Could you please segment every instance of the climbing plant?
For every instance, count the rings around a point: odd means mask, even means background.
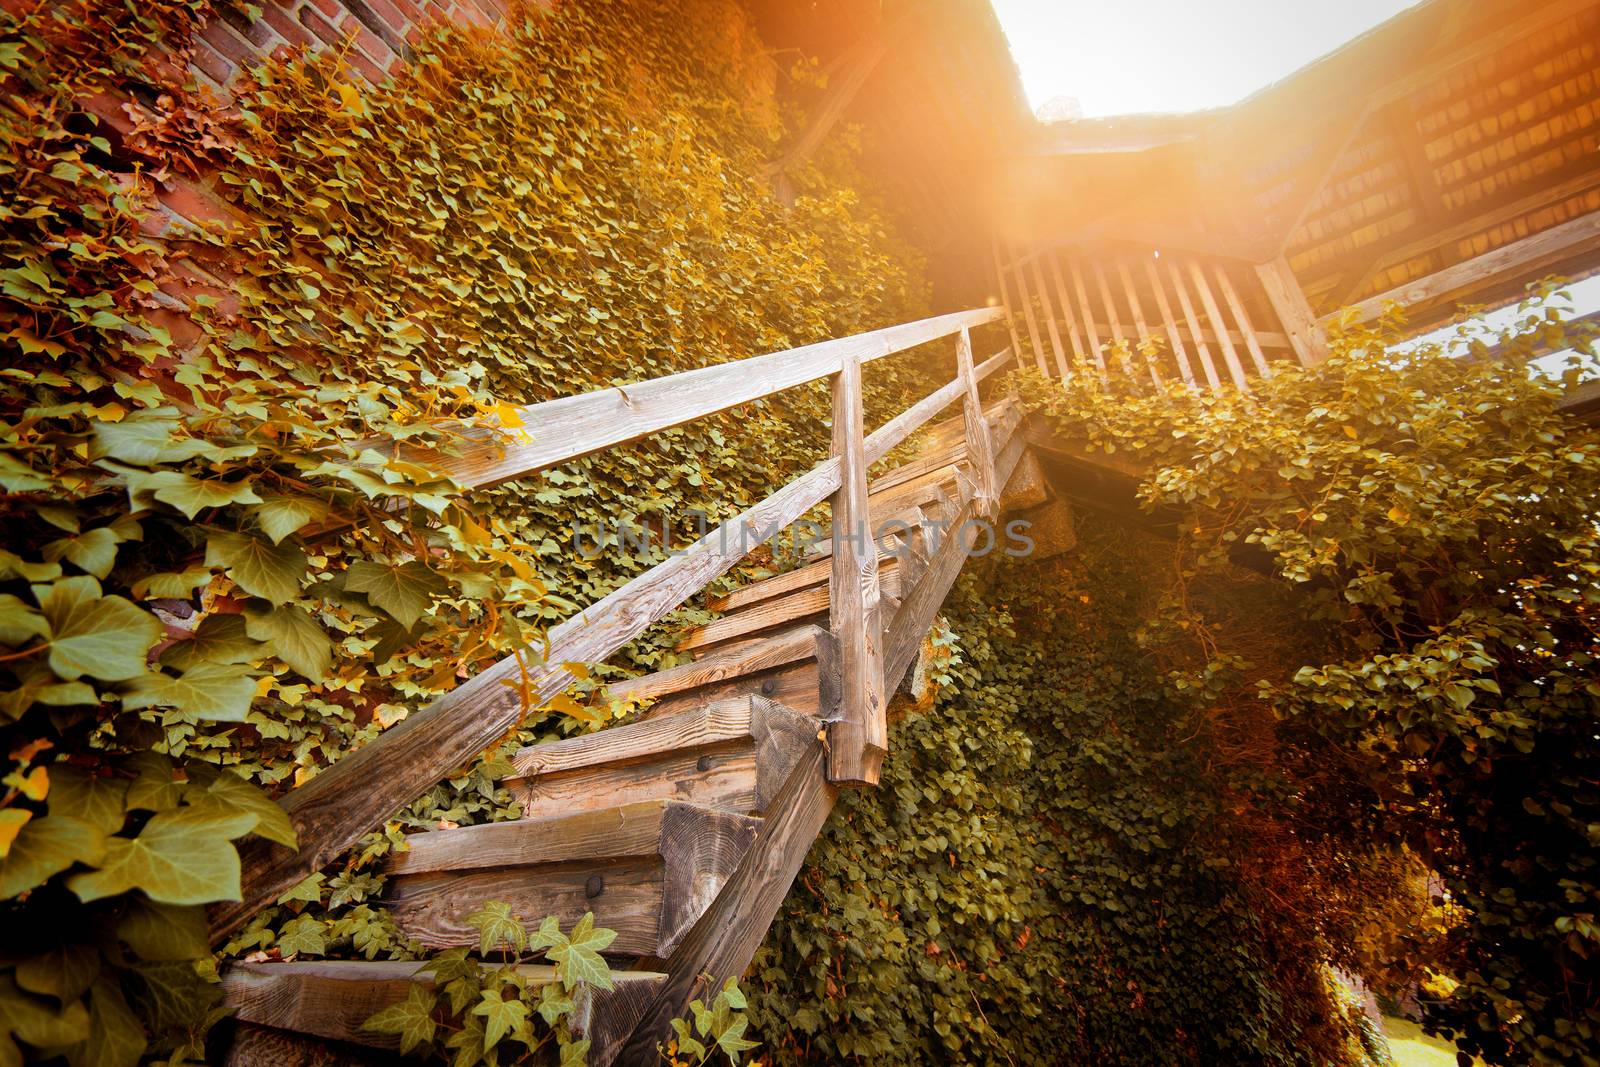
[[[0,518],[0,729],[10,761],[0,816],[4,1062],[65,1051],[72,1063],[128,1064],[149,1053],[194,1055],[215,1011],[199,905],[238,896],[237,838],[253,832],[291,845],[292,831],[263,791],[289,789],[493,660],[537,643],[543,629],[665,555],[570,551],[575,528],[639,516],[682,534],[690,507],[716,513],[748,503],[809,465],[825,445],[826,395],[816,388],[497,490],[469,495],[423,464],[392,459],[396,442],[449,451],[454,421],[488,415],[517,430],[516,405],[916,318],[923,309],[917,258],[859,192],[848,156],[833,148],[794,175],[800,195],[785,206],[756,177],[794,118],[749,76],[765,57],[704,55],[702,20],[652,2],[510,8],[501,31],[429,26],[406,67],[380,86],[361,81],[334,52],[268,60],[218,100],[188,75],[190,39],[207,19],[255,17],[249,5],[199,0],[9,4],[0,16],[5,231],[0,236]],[[307,880],[226,946],[233,954],[415,956],[382,911],[375,862],[405,830],[504,817],[512,812],[491,759],[442,784],[332,868]],[[516,741],[603,723],[619,710],[579,693],[533,715]],[[661,663],[672,654],[663,630],[594,677]],[[879,413],[915,368],[873,370],[868,399]]]
[[[1418,986],[1426,1025],[1491,1063],[1589,1063],[1600,1057],[1595,912],[1600,896],[1595,830],[1600,824],[1600,796],[1595,787],[1600,687],[1594,680],[1600,577],[1600,446],[1594,430],[1558,412],[1557,401],[1593,359],[1575,354],[1551,373],[1529,373],[1531,356],[1572,346],[1591,353],[1593,334],[1564,323],[1559,289],[1538,285],[1502,337],[1478,325],[1443,343],[1397,344],[1398,318],[1342,333],[1329,360],[1310,370],[1284,366],[1249,395],[1173,392],[1142,399],[1112,382],[1026,389],[1058,429],[1101,460],[1132,456],[1147,470],[1140,497],[1176,514],[1181,578],[1144,621],[1150,644],[1188,643],[1199,652],[1173,668],[1173,685],[1271,711],[1283,761],[1300,761],[1308,788],[1296,796],[1297,837],[1328,840],[1341,825],[1402,842],[1435,873],[1448,914],[1428,939],[1397,937],[1377,948],[1401,971],[1435,967],[1445,979]],[[1219,633],[1215,616],[1186,593],[1241,562],[1265,570],[1293,595],[1294,614],[1315,626],[1316,642],[1274,666]]]

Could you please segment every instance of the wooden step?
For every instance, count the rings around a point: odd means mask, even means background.
[[[285,1067],[285,1049],[296,1042],[273,1039],[275,1034],[304,1035],[398,1053],[399,1036],[363,1029],[364,1022],[377,1012],[405,999],[412,984],[432,987],[435,978],[416,961],[310,961],[296,962],[234,963],[222,977],[224,1000],[239,1021],[252,1027],[248,1040],[240,1041],[228,1061],[230,1067]],[[574,1008],[569,1023],[574,1037],[591,1041],[588,1063],[594,1067],[611,1063],[636,1023],[640,1012],[666,978],[662,973],[639,971],[613,972],[614,990],[603,990],[584,984],[573,992]],[[519,966],[518,972],[534,990],[555,980],[555,968],[542,965]],[[392,1055],[375,1062],[394,1062]]]
[[[612,696],[647,698],[656,701],[643,715],[648,719],[683,711],[716,700],[754,692],[807,716],[823,717],[836,705],[829,698],[835,671],[819,669],[819,664],[834,663],[832,636],[816,625],[801,625],[775,633],[742,647],[715,650],[694,662],[638,678],[608,685]]]
[[[820,620],[826,624],[829,606],[829,590],[827,581],[767,599],[761,599],[697,629],[675,645],[677,651],[703,651],[736,641],[745,641],[771,631],[789,627],[802,622]],[[886,556],[879,561],[880,596],[897,601],[901,593],[900,561],[894,556]]]
[[[522,749],[511,758],[518,772],[503,783],[520,800],[527,818],[607,808],[649,800],[674,800],[741,814],[762,814],[820,727],[815,719],[761,696],[746,694],[578,737]]]
[[[753,840],[760,819],[679,802],[655,800],[592,811],[429,832],[408,837],[408,851],[394,855],[388,865],[391,913],[402,932],[433,948],[476,944],[479,936],[466,918],[489,901],[505,901],[516,915],[535,922],[553,914],[565,929],[591,910],[597,923],[619,934],[608,951],[617,955],[669,957],[680,939],[709,904]]]
[[[755,603],[797,590],[827,584],[831,577],[831,566],[821,561],[831,558],[832,543],[830,538],[819,542],[798,568],[748,585],[707,601],[709,610],[727,613],[742,609]],[[906,541],[928,520],[922,508],[914,508],[884,519],[874,516],[875,534],[881,531],[885,534],[877,538],[880,568],[886,560],[904,557],[907,553]]]

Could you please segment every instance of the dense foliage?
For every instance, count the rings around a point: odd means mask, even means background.
[[[1402,842],[1439,876],[1448,908],[1438,937],[1392,937],[1373,960],[1401,976],[1430,966],[1447,978],[1421,989],[1426,1023],[1492,1063],[1600,1061],[1600,926],[1600,796],[1593,770],[1600,757],[1600,684],[1594,680],[1600,598],[1600,443],[1594,430],[1558,412],[1556,402],[1586,360],[1574,355],[1562,379],[1529,374],[1528,357],[1544,348],[1587,347],[1591,338],[1561,322],[1560,299],[1548,285],[1534,294],[1504,341],[1492,348],[1476,327],[1446,344],[1394,345],[1390,322],[1339,338],[1333,358],[1312,370],[1285,368],[1249,396],[1174,393],[1148,398],[1088,380],[1065,390],[1029,387],[1058,429],[1089,452],[1146,466],[1143,500],[1176,514],[1178,577],[1144,626],[1148,645],[1186,644],[1194,654],[1174,668],[1173,681],[1211,704],[1211,732],[1222,738],[1264,710],[1278,721],[1271,764],[1297,784],[1277,816],[1305,844],[1350,837]],[[1236,565],[1253,561],[1293,591],[1297,616],[1313,624],[1314,645],[1270,662],[1218,622],[1218,614],[1191,593]]]
[[[1214,745],[1195,735],[1195,704],[1172,690],[1137,635],[1156,576],[1170,572],[1170,545],[1112,522],[1079,520],[1080,546],[1056,562],[1005,564],[987,588],[980,574],[964,578],[950,604],[938,700],[894,725],[881,789],[847,796],[827,827],[747,980],[755,1023],[776,1063],[1161,1063],[1367,1064],[1381,1053],[1322,963],[1327,954],[1237,869],[1253,828],[1239,820],[1213,772]]]
[[[363,83],[330,54],[268,62],[224,104],[199,91],[186,74],[186,42],[206,18],[250,19],[249,6],[193,0],[11,4],[0,18],[4,196],[0,259],[0,518],[0,735],[11,762],[0,820],[0,896],[4,910],[0,1063],[64,1050],[73,1064],[131,1064],[146,1050],[194,1056],[213,1017],[199,904],[238,896],[237,838],[250,832],[292,842],[283,814],[251,783],[286,789],[652,562],[617,551],[586,559],[570,550],[574,529],[603,519],[719,511],[746,504],[805,467],[825,444],[826,398],[814,390],[471,498],[423,467],[383,458],[392,440],[450,447],[441,419],[489,413],[516,424],[509,406],[906,320],[921,311],[915,258],[854,191],[848,157],[835,145],[796,175],[800,195],[786,207],[753,176],[781,146],[785,125],[754,54],[700,49],[738,8],[707,3],[690,18],[668,3],[565,5],[549,16],[513,9],[503,33],[437,26],[418,41],[412,63],[381,87]],[[336,868],[310,878],[227,947],[273,955],[409,955],[380,906],[373,863],[402,828],[498,818],[512,810],[489,761],[440,786]],[[568,700],[529,721],[529,732],[593,725],[618,709]],[[659,664],[666,643],[651,637],[619,662]],[[897,392],[893,369],[873,375],[871,403]]]

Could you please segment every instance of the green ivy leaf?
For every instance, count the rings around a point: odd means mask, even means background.
[[[350,565],[346,586],[350,591],[365,593],[373,604],[386,611],[409,630],[428,609],[433,595],[445,592],[448,586],[443,578],[415,560],[398,565],[387,565],[359,559]]]
[[[214,806],[221,812],[252,816],[255,821],[249,829],[258,835],[289,848],[296,848],[298,843],[295,830],[285,810],[261,789],[230,771],[201,765],[195,768],[193,782],[204,783],[204,790],[198,796],[191,792],[188,798],[190,805],[198,808]]]
[[[240,862],[231,840],[249,831],[257,819],[250,813],[227,813],[209,808],[185,809],[155,814],[136,838],[113,837],[107,843],[105,859],[99,870],[79,873],[68,880],[68,887],[86,903],[137,888],[153,900],[173,904],[197,904],[240,899]]]
[[[175,408],[165,407],[135,413],[119,422],[96,422],[93,426],[96,456],[138,465],[175,464],[215,453],[217,447],[204,439],[176,436],[182,425]]]
[[[9,594],[0,594],[0,644],[19,647],[34,637],[49,637],[50,627],[42,614],[16,596]]]
[[[88,573],[102,580],[109,575],[115,563],[121,538],[109,527],[100,527],[82,534],[49,542],[43,546],[41,553],[46,560],[54,562],[64,558]]]
[[[203,511],[235,504],[255,504],[261,502],[248,479],[232,482],[220,479],[199,479],[177,471],[161,471],[145,480],[145,487],[153,487],[154,498],[179,510],[191,521]]]
[[[92,988],[89,999],[89,1028],[87,1038],[66,1052],[70,1067],[136,1067],[147,1046],[143,1025],[129,1008],[121,991],[111,980],[103,978]]]
[[[261,642],[248,633],[246,621],[242,614],[210,614],[202,619],[189,639],[175,642],[164,650],[160,658],[161,664],[186,671],[202,664],[233,664],[254,662],[264,658],[267,652]]]
[[[519,953],[529,943],[524,925],[514,917],[508,904],[500,901],[488,901],[483,907],[467,916],[466,922],[480,932],[480,952],[486,954],[494,950],[503,942]]]
[[[130,709],[153,707],[177,708],[187,715],[211,721],[243,722],[254,697],[256,681],[235,664],[200,663],[177,677],[164,674],[150,673],[134,680],[124,693],[123,706]]]
[[[587,1055],[591,1045],[591,1039],[581,1039],[561,1045],[559,1067],[583,1067],[587,1062]]]
[[[224,567],[231,578],[246,592],[263,598],[276,605],[285,603],[297,596],[307,563],[306,555],[294,545],[275,545],[269,541],[249,534],[225,531],[212,531],[207,539],[207,565],[217,567]]]
[[[327,634],[309,613],[294,604],[260,610],[253,606],[247,609],[246,623],[250,637],[269,643],[276,656],[310,681],[319,682],[325,679],[332,665],[333,643]]]
[[[485,1018],[485,1034],[483,1043],[486,1051],[492,1048],[507,1034],[525,1023],[528,1013],[527,1005],[518,998],[504,999],[500,990],[491,989],[482,991],[479,1002],[472,1010],[472,1014]]]
[[[58,764],[51,767],[51,790],[47,801],[50,816],[63,816],[84,822],[106,834],[118,832],[124,824],[129,783],[123,779],[99,776],[88,768],[67,764]]]
[[[600,953],[614,941],[617,935],[613,930],[595,927],[593,912],[588,912],[575,925],[570,935],[561,936],[558,927],[553,931],[546,928],[555,922],[551,916],[540,929],[541,939],[554,937],[545,954],[558,968],[565,986],[570,989],[582,982],[603,989],[613,989],[613,982],[609,968]]]
[[[35,818],[23,826],[4,858],[0,860],[0,900],[8,900],[40,885],[53,876],[80,862],[93,866],[103,862],[108,850],[107,839],[103,832],[90,824],[67,816],[53,813],[41,818]],[[51,799],[53,804],[57,786],[53,782]]]
[[[210,948],[204,910],[198,907],[164,904],[136,895],[128,899],[126,910],[117,925],[117,935],[140,959],[152,961],[178,961],[199,959],[209,955]]]
[[[186,600],[192,596],[195,590],[209,581],[213,573],[210,567],[190,567],[181,572],[166,572],[149,575],[134,582],[131,588],[134,596],[140,598],[170,598]]]
[[[81,1001],[75,1000],[58,1007],[43,999],[28,994],[21,990],[9,974],[0,975],[0,1032],[39,1048],[64,1048],[82,1041],[90,1026],[89,1012]],[[20,1065],[23,1061],[19,1052],[9,1061]],[[0,1058],[4,1058],[5,1050],[0,1047]]]
[[[324,920],[308,915],[300,915],[283,926],[280,930],[276,944],[282,955],[286,957],[292,954],[321,955],[326,954],[326,940],[327,926]]]
[[[306,496],[268,495],[246,512],[254,517],[260,528],[276,545],[308,524],[325,519],[331,512],[331,508],[321,500]]]
[[[51,669],[64,680],[74,680],[85,674],[106,681],[126,681],[144,673],[147,650],[163,635],[159,621],[121,596],[102,596],[99,583],[92,575],[61,579],[48,586],[33,586],[34,595],[51,628],[49,659]]]
[[[433,991],[414,983],[409,986],[405,1000],[376,1012],[362,1024],[362,1029],[399,1035],[401,1052],[408,1053],[417,1047],[429,1044],[433,1041],[437,1027],[432,1015],[437,998]]]
[[[62,942],[40,955],[30,957],[18,963],[15,972],[16,981],[21,988],[29,991],[53,996],[63,1003],[79,998],[93,983],[101,968],[100,952],[92,945]]]

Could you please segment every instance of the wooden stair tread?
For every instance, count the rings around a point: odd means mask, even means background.
[[[522,803],[527,816],[602,809],[648,800],[685,802],[743,814],[762,813],[820,728],[814,718],[761,696],[748,693],[570,739],[524,748],[511,757],[518,772],[504,783]]]
[[[374,1048],[398,1051],[399,1035],[362,1029],[370,1015],[405,999],[412,984],[432,987],[435,978],[417,961],[329,961],[234,963],[222,975],[223,998],[240,1022]],[[614,990],[605,990],[583,985],[573,992],[574,1010],[569,1021],[574,1036],[591,1040],[589,1064],[599,1067],[612,1061],[632,1030],[643,1007],[666,980],[663,973],[647,971],[613,971]],[[556,980],[554,966],[524,965],[517,970],[534,989]]]
[[[411,836],[408,851],[394,855],[387,867],[390,911],[401,930],[431,948],[476,944],[477,932],[465,919],[489,901],[505,901],[519,917],[556,916],[565,928],[592,910],[598,924],[619,933],[609,951],[617,955],[668,957],[753,841],[760,819],[669,800],[653,800],[597,810],[430,832]]]
[[[695,650],[746,638],[827,613],[829,606],[829,585],[825,582],[799,587],[770,598],[759,599],[698,628],[675,645],[677,651]],[[898,598],[901,591],[899,558],[890,554],[879,561],[879,578],[883,597]]]

